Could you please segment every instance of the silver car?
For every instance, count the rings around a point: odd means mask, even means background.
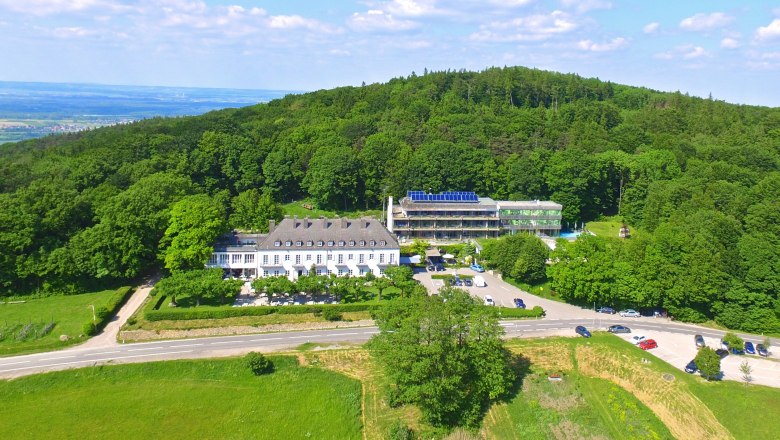
[[[627,309],[619,312],[620,317],[641,317],[640,313],[632,309]]]

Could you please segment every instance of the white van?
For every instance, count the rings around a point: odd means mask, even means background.
[[[478,276],[474,276],[473,280],[474,286],[479,287],[485,287],[486,285],[485,279],[480,275],[476,275]]]
[[[493,299],[490,295],[486,295],[484,298],[484,302],[486,306],[495,306],[494,300]]]

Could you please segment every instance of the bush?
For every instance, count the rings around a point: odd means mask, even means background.
[[[322,314],[323,318],[328,321],[340,321],[344,318],[343,317],[342,313],[336,310],[331,309],[327,309],[322,312]]]
[[[536,306],[530,309],[512,308],[508,308],[502,307],[498,308],[501,318],[533,318],[545,316],[545,312],[543,308],[539,306]]]
[[[400,421],[397,421],[389,428],[388,437],[391,440],[414,440],[414,431],[409,427]]]
[[[274,366],[272,362],[260,353],[254,352],[250,352],[244,358],[247,366],[253,373],[255,375],[261,375],[268,374],[274,371]]]
[[[121,307],[133,293],[133,289],[128,286],[118,288],[108,300],[105,306],[101,307],[95,309],[95,322],[89,321],[83,324],[83,333],[88,336],[91,336],[97,333],[104,328],[111,318]]]
[[[727,332],[722,339],[725,344],[729,346],[729,348],[742,349],[744,345],[744,340],[740,337],[732,332]]]
[[[701,376],[708,380],[712,380],[717,379],[720,375],[720,357],[709,347],[702,347],[698,352],[694,360],[700,372]]]
[[[82,333],[87,336],[92,336],[96,334],[97,332],[97,328],[96,324],[91,321],[85,323],[84,324],[82,328]]]
[[[166,310],[147,310],[144,317],[149,321],[207,319],[220,319],[244,316],[262,316],[275,313],[286,314],[323,313],[327,310],[334,310],[340,312],[344,312],[374,310],[383,306],[376,304],[353,303],[349,304],[340,304],[276,306],[241,307],[206,307],[202,306],[197,308],[178,308]]]

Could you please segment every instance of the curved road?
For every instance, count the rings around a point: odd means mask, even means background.
[[[146,362],[162,360],[209,357],[244,353],[253,350],[269,351],[294,347],[307,342],[332,343],[363,343],[379,331],[376,327],[355,328],[258,334],[125,344],[98,348],[82,346],[60,351],[0,358],[0,378],[11,378],[48,371],[116,363]],[[593,328],[603,328],[616,323],[628,324],[633,328],[651,331],[660,331],[691,335],[701,334],[707,337],[720,338],[724,332],[648,318],[621,318],[604,315],[603,319],[596,318],[586,319],[549,319],[502,321],[508,338],[537,336],[544,332],[558,332],[569,329],[574,336],[573,327],[583,325]]]

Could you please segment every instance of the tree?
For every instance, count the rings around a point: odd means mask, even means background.
[[[347,146],[337,146],[335,147],[322,147],[315,152],[309,164],[309,168],[303,181],[303,185],[311,196],[317,201],[319,208],[330,209],[342,208],[346,210],[354,206],[358,200],[358,191],[360,164],[356,154],[352,148]]]
[[[753,381],[752,372],[752,368],[746,359],[741,362],[739,369],[742,375],[742,378],[746,385],[749,385]]]
[[[200,194],[186,197],[177,202],[172,208],[169,225],[165,232],[162,242],[168,245],[164,251],[165,267],[172,271],[202,268],[208,260],[213,251],[213,244],[217,237],[227,230],[224,207],[205,194]]]
[[[426,257],[426,251],[430,245],[426,240],[415,239],[410,246],[411,251],[415,254],[420,256],[423,261]]]
[[[177,305],[177,298],[188,297],[195,299],[195,306],[199,306],[202,298],[218,299],[221,304],[227,298],[236,295],[240,290],[243,283],[239,280],[224,280],[222,270],[218,268],[185,271],[177,271],[159,281],[151,292],[154,295],[165,295],[171,297],[171,305]]]
[[[720,357],[716,354],[714,350],[708,347],[701,347],[699,350],[694,360],[702,376],[703,377],[708,380],[716,380],[720,375]]]
[[[261,232],[267,234],[269,226],[269,220],[281,221],[284,215],[283,208],[278,203],[274,202],[270,195],[266,194],[261,194],[258,190],[253,188],[242,192],[232,199],[231,203],[232,213],[229,219],[230,226],[235,229]]]
[[[274,295],[289,294],[293,294],[297,292],[297,288],[296,284],[287,277],[282,275],[277,277],[271,277],[267,279],[266,289],[269,299]]]
[[[380,311],[377,321],[381,332],[369,341],[369,349],[381,362],[394,385],[399,402],[418,405],[428,423],[438,426],[477,426],[481,415],[488,405],[508,392],[516,376],[510,368],[510,356],[501,339],[503,332],[494,310],[480,306],[466,291],[453,288],[442,288],[439,295],[414,297],[394,301]]]
[[[257,376],[271,373],[274,371],[274,367],[273,363],[262,354],[255,352],[250,352],[245,356],[244,360],[247,366],[253,374]]]
[[[744,345],[744,340],[733,332],[727,332],[722,339],[723,343],[730,348],[742,349]]]
[[[381,300],[382,296],[382,292],[388,287],[392,286],[392,281],[386,277],[379,277],[374,279],[371,286],[377,289],[377,300]]]

